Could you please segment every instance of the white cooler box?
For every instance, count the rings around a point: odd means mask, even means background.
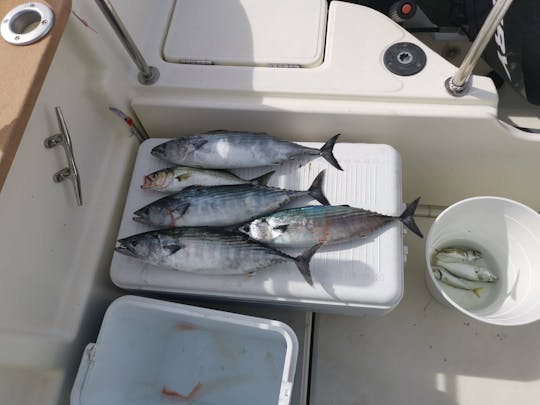
[[[280,322],[133,296],[124,296],[113,302],[107,310],[96,343],[86,347],[71,394],[71,405],[117,405],[121,404],[140,405],[170,403],[288,405],[290,401],[298,352],[298,342],[295,334],[288,326]]]
[[[282,304],[308,310],[361,314],[365,313],[382,315],[393,309],[399,302],[403,293],[403,270],[405,260],[402,225],[397,221],[363,240],[321,248],[313,258],[311,264],[314,286],[309,286],[292,262],[259,271],[252,276],[204,276],[161,268],[115,252],[111,266],[111,278],[117,286],[132,290],[143,290],[216,299],[257,302],[268,304]],[[338,171],[321,158],[288,162],[276,168],[276,173],[269,181],[269,185],[283,188],[306,190],[320,170],[326,169],[326,177],[323,188],[330,203],[336,205],[345,204],[372,210],[389,215],[398,215],[403,211],[401,176],[401,161],[398,152],[388,145],[352,143],[337,143],[333,152],[345,171]],[[154,139],[146,140],[139,148],[118,237],[121,238],[153,229],[132,220],[132,212],[164,195],[159,192],[139,189],[145,175],[169,165],[149,154],[153,147],[168,139]],[[236,170],[237,174],[248,179],[268,171],[268,166],[263,168]],[[307,146],[320,148],[322,143],[301,143]],[[305,200],[295,206],[318,203]]]

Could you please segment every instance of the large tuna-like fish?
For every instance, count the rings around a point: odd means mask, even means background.
[[[177,138],[156,146],[151,151],[152,155],[159,158],[175,164],[196,167],[202,167],[212,169],[224,169],[245,168],[274,165],[303,156],[321,156],[338,169],[343,170],[333,155],[333,148],[339,134],[327,141],[321,149],[310,148],[286,141],[264,133],[237,132],[221,130]]]
[[[185,227],[180,228],[142,233],[119,240],[118,245],[115,249],[119,253],[133,257],[152,264],[172,269],[206,275],[229,275],[249,273],[280,263],[293,262],[309,284],[313,285],[309,264],[311,259],[320,245],[312,246],[299,256],[293,257],[272,248],[260,244],[250,239],[241,233],[209,228],[199,227],[193,228]]]
[[[161,227],[192,226],[211,226],[215,227],[232,225],[244,223],[253,219],[276,211],[290,202],[303,197],[310,197],[324,204],[329,204],[322,190],[322,185],[325,171],[321,171],[307,191],[286,190],[278,188],[249,184],[221,186],[191,186],[179,192],[160,199],[134,212],[134,221]]]
[[[414,214],[420,198],[410,203],[400,216],[389,216],[366,210],[347,206],[309,206],[284,210],[256,219],[240,228],[240,230],[259,242],[275,247],[288,248],[296,248],[310,246],[317,244],[330,244],[348,241],[362,238],[391,222],[400,221],[416,235],[423,237],[414,220]]]

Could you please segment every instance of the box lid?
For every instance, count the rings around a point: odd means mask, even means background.
[[[244,275],[204,275],[161,268],[115,252],[111,265],[111,277],[114,283],[122,288],[194,295],[201,297],[292,305],[308,310],[323,310],[343,313],[350,312],[368,311],[379,315],[388,312],[398,304],[403,294],[403,278],[404,256],[402,224],[396,221],[363,239],[333,246],[323,246],[312,259],[311,264],[314,286],[310,286],[293,263],[280,264],[259,271],[248,277]],[[333,153],[345,171],[338,171],[322,158],[313,159],[301,158],[273,168],[276,172],[268,182],[269,186],[295,190],[307,190],[318,173],[325,168],[326,173],[323,189],[328,200],[335,205],[345,204],[395,216],[400,214],[404,208],[401,195],[401,160],[397,151],[388,145],[337,142]],[[162,194],[139,188],[145,175],[171,165],[151,155],[151,148],[169,139],[151,138],[140,145],[118,235],[118,239],[155,229],[132,220],[134,211],[160,198]],[[234,170],[242,178],[253,178],[269,171],[268,167]],[[300,144],[319,149],[324,144],[309,142]],[[289,206],[301,206],[306,204],[305,199]]]
[[[313,66],[322,63],[326,24],[327,4],[325,0],[177,0],[172,14],[163,49],[163,54],[166,61],[180,63],[210,63],[223,65],[268,66]]]
[[[139,405],[167,402],[187,402],[211,404],[234,404],[247,403],[288,405],[290,401],[298,351],[297,338],[291,328],[281,322],[133,296],[125,296],[114,301],[107,310],[96,343],[87,346],[71,394],[71,405],[117,405],[124,404]]]

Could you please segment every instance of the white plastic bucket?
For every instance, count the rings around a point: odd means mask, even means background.
[[[499,325],[521,325],[533,322],[540,318],[540,214],[523,204],[505,198],[495,197],[476,197],[461,201],[449,207],[440,214],[434,222],[428,234],[426,242],[426,254],[427,270],[425,277],[427,286],[431,293],[438,301],[482,322]],[[478,297],[470,291],[456,289],[436,280],[432,271],[431,262],[435,249],[450,247],[469,247],[481,251],[488,266],[499,278],[498,282],[486,286]]]

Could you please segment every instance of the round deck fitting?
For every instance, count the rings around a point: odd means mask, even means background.
[[[397,23],[401,23],[409,19],[413,18],[417,11],[417,7],[416,2],[404,0],[395,2],[389,9],[388,16]]]
[[[8,42],[15,45],[28,45],[36,42],[48,34],[54,24],[54,15],[51,9],[47,6],[41,3],[35,2],[31,2],[22,4],[10,10],[3,18],[0,24],[0,33],[3,39]]]
[[[445,80],[445,87],[449,94],[456,97],[462,97],[466,95],[469,91],[471,87],[471,78],[469,78],[463,86],[457,86],[453,81],[453,77],[451,77]]]
[[[138,79],[141,84],[146,85],[151,85],[157,82],[160,76],[160,72],[157,68],[153,66],[149,66],[149,74],[144,76],[143,72],[139,72],[138,75]]]
[[[418,46],[412,43],[404,42],[400,42],[392,45],[385,51],[383,59],[386,68],[394,74],[402,76],[410,76],[418,73],[425,67],[427,59],[425,52]]]

